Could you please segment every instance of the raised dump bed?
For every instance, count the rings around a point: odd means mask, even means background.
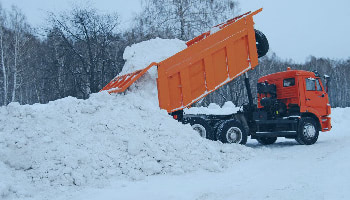
[[[263,10],[260,9],[252,13],[249,12],[230,20],[225,23],[215,26],[214,31],[205,33],[187,42],[188,47],[174,55],[158,63],[153,63],[144,69],[136,71],[132,73],[116,77],[102,89],[112,93],[123,92],[133,83],[153,66],[157,66],[158,72],[158,77],[157,81],[159,105],[161,109],[166,109],[169,113],[180,110],[189,106],[225,84],[258,65],[258,57],[254,27],[253,16]]]

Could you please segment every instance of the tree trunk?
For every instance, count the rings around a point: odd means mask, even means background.
[[[3,77],[4,81],[3,79],[4,98],[3,103],[4,101],[4,105],[7,105],[8,98],[7,94],[8,95],[7,77],[7,73],[5,65],[4,56],[3,38],[3,33],[1,30],[0,36],[0,40],[1,56],[1,63],[2,67]]]
[[[184,15],[183,2],[181,1],[180,3],[178,12],[180,20],[180,35],[181,33],[180,37],[182,40],[186,40],[189,39],[185,37],[185,19]]]
[[[13,86],[12,97],[11,102],[14,102],[15,100],[17,85],[17,66],[18,58],[17,60],[18,55],[19,39],[17,33],[16,33],[15,37],[14,58],[14,67],[13,71],[14,69],[13,80]]]

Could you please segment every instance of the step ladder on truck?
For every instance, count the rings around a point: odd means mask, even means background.
[[[276,73],[261,77],[258,81],[257,90],[257,105],[254,105],[247,72],[258,66],[258,57],[264,56],[270,47],[264,33],[254,29],[253,16],[262,11],[260,9],[254,12],[249,12],[234,18],[216,26],[217,31],[204,33],[187,42],[187,48],[158,63],[152,63],[146,68],[124,75],[116,77],[101,90],[111,93],[118,93],[123,92],[153,66],[157,67],[158,74],[157,83],[159,106],[165,110],[177,120],[185,124],[189,123],[202,137],[213,140],[219,140],[224,143],[233,143],[246,144],[248,136],[265,145],[272,144],[280,137],[295,139],[298,143],[308,145],[314,144],[318,140],[319,131],[325,132],[331,130],[330,106],[328,98],[328,78],[326,82],[326,89],[323,85],[317,72],[311,72],[300,70],[293,70],[289,68],[285,71]],[[223,115],[184,114],[183,110],[243,74],[245,77],[244,82],[248,95],[248,104],[243,106],[243,110],[233,114]]]

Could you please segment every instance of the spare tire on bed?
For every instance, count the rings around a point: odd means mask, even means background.
[[[267,53],[269,49],[269,44],[267,39],[265,35],[260,31],[255,29],[256,44],[258,56],[259,58],[265,56]]]

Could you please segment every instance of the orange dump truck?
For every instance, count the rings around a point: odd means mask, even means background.
[[[183,123],[189,123],[202,136],[212,140],[219,140],[226,143],[236,143],[245,144],[249,135],[263,144],[273,144],[279,137],[294,138],[301,144],[314,144],[318,138],[319,131],[327,131],[331,130],[330,119],[330,108],[327,94],[317,73],[295,70],[290,70],[262,77],[258,84],[258,105],[254,105],[248,77],[246,72],[255,68],[258,64],[258,57],[264,56],[270,47],[264,34],[254,28],[253,16],[259,13],[262,9],[253,12],[249,12],[216,26],[212,30],[202,34],[186,43],[188,47],[174,55],[158,63],[152,63],[147,67],[129,74],[116,77],[102,89],[112,93],[118,93],[124,91],[152,67],[156,65],[158,72],[157,84],[159,104],[160,108],[168,111],[174,118]],[[243,105],[243,111],[229,115],[196,115],[184,114],[183,110],[212,92],[236,78],[245,73],[245,84],[248,94],[249,105]],[[313,83],[314,88],[310,88]]]

